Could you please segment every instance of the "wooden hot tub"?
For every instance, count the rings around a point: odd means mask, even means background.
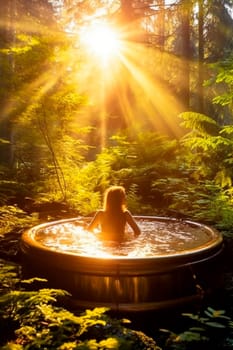
[[[196,222],[179,220],[165,217],[141,216],[135,217],[140,225],[146,224],[150,234],[141,235],[137,248],[140,254],[128,254],[119,255],[113,254],[96,255],[92,253],[93,249],[92,243],[90,243],[90,253],[86,252],[82,253],[77,252],[71,242],[69,247],[68,239],[64,238],[63,231],[58,234],[56,228],[71,228],[75,231],[84,222],[76,218],[47,223],[36,226],[23,233],[20,243],[24,267],[28,274],[39,277],[47,278],[51,287],[61,288],[69,291],[80,307],[87,308],[106,306],[113,310],[132,311],[141,311],[158,310],[177,306],[192,302],[200,298],[202,294],[214,290],[218,284],[218,275],[217,271],[223,247],[223,240],[221,234],[208,226]],[[176,228],[171,233],[175,240],[172,248],[167,252],[155,252],[150,254],[144,252],[146,244],[154,245],[167,245],[162,231],[159,236],[157,225],[167,227]],[[187,246],[183,246],[179,238],[180,230],[188,242]],[[65,248],[61,249],[56,247],[58,236]],[[46,244],[41,240],[41,236],[49,238]],[[198,241],[196,231],[200,237],[204,240]],[[54,240],[55,247],[49,240]],[[158,235],[161,241],[156,241]],[[184,225],[186,231],[182,232]]]

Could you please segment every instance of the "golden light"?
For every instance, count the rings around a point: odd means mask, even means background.
[[[67,48],[57,48],[55,52],[55,65],[53,64],[33,81],[25,85],[21,92],[21,100],[27,99],[28,103],[26,112],[29,113],[31,108],[45,96],[63,78],[71,83],[78,94],[82,94],[89,97],[89,108],[83,107],[82,122],[86,125],[92,125],[92,118],[99,118],[100,124],[99,133],[101,146],[105,146],[109,137],[110,123],[115,124],[114,128],[128,126],[137,133],[144,126],[166,133],[167,131],[172,134],[179,135],[179,129],[176,117],[183,109],[182,103],[167,88],[166,81],[170,82],[178,68],[182,71],[183,61],[173,55],[147,45],[137,39],[141,37],[141,31],[140,26],[135,24],[132,26],[122,25],[118,27],[114,24],[107,22],[107,10],[106,13],[99,13],[92,18],[86,18],[79,27],[76,22],[71,21],[68,29],[65,33],[72,44]],[[22,48],[33,47],[30,37],[32,32],[31,23],[19,22],[15,24],[13,29],[19,32],[28,32],[28,42],[22,41]],[[7,117],[18,105],[20,99],[11,99],[15,102],[9,102],[5,105],[3,114]],[[52,43],[54,38],[59,36],[52,29],[50,35]],[[3,28],[6,23],[0,23]],[[29,73],[32,67],[28,67]],[[34,27],[35,33],[38,28]]]
[[[94,21],[90,26],[83,28],[82,38],[82,42],[89,52],[93,54],[103,60],[107,60],[112,57],[116,56],[119,52],[121,47],[120,33],[113,27],[109,24],[105,22],[99,23]]]

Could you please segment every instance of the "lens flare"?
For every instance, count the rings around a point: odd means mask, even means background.
[[[93,54],[103,60],[106,60],[117,55],[120,50],[121,45],[120,34],[115,28],[106,23],[97,23],[93,22],[90,26],[83,28],[83,32],[81,36],[82,38],[82,42],[89,52]]]

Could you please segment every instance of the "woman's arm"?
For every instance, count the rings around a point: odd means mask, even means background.
[[[97,211],[97,212],[89,225],[88,224],[87,230],[92,231],[99,225],[101,220],[100,220],[102,212],[101,211]]]
[[[134,232],[135,237],[136,236],[139,236],[141,233],[141,231],[139,227],[133,217],[129,211],[126,211],[125,214],[126,216],[126,220],[129,225],[130,225]]]

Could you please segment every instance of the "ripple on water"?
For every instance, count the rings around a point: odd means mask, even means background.
[[[166,255],[178,253],[194,249],[207,244],[211,241],[212,235],[210,231],[205,228],[205,226],[193,225],[184,221],[172,221],[168,222],[139,219],[137,221],[142,233],[139,237],[135,238],[128,227],[126,231],[126,238],[124,242],[120,243],[109,241],[104,241],[99,238],[99,232],[97,229],[93,234],[85,229],[87,221],[81,220],[54,224],[38,230],[35,234],[36,241],[52,250],[60,251],[85,256],[90,256],[107,257],[112,256],[141,257],[150,257],[158,255]]]

